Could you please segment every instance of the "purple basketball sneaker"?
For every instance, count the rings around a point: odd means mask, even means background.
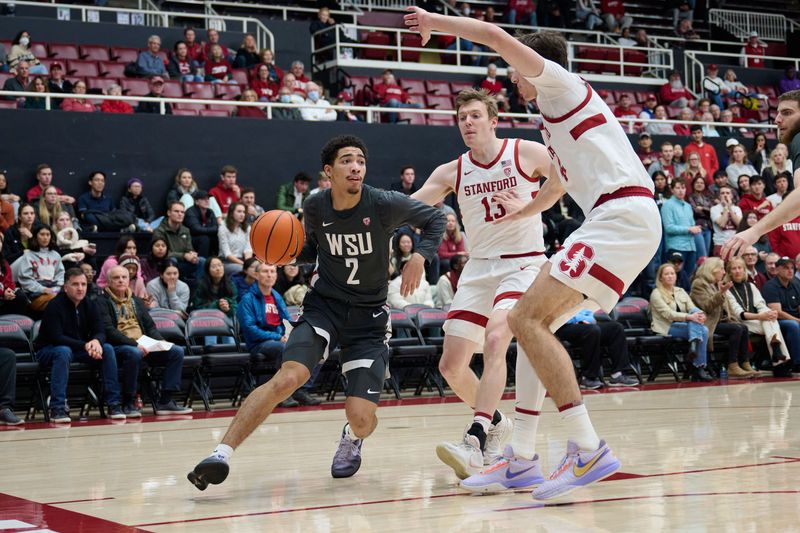
[[[581,451],[576,443],[568,441],[566,454],[559,465],[546,481],[533,491],[533,498],[537,500],[547,500],[567,494],[578,488],[589,485],[610,476],[620,468],[621,462],[615,457],[605,441],[601,440],[598,449],[594,451]]]
[[[334,478],[343,478],[350,477],[356,473],[359,469],[361,464],[361,448],[363,441],[362,439],[351,439],[348,435],[347,428],[349,424],[345,424],[337,451],[336,451],[331,468],[331,473]]]
[[[538,454],[531,460],[515,457],[511,445],[506,445],[503,454],[489,467],[480,472],[461,481],[460,487],[472,493],[495,493],[509,490],[534,488],[545,481],[540,470]]]

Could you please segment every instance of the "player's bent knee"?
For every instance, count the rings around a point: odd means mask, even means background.
[[[442,357],[439,362],[439,370],[443,377],[448,381],[453,381],[463,374],[466,365],[463,364],[460,358],[452,357],[446,358]]]
[[[279,395],[287,397],[300,388],[310,377],[310,373],[307,368],[299,364],[292,365],[284,365],[274,377],[270,381],[273,388]]]

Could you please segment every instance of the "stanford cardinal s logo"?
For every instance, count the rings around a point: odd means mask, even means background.
[[[581,277],[595,257],[595,253],[592,247],[582,242],[574,242],[567,251],[563,259],[559,263],[559,268],[561,272],[574,279]]]

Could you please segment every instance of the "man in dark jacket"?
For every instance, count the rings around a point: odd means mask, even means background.
[[[302,214],[302,210],[303,203],[309,195],[309,188],[311,179],[307,174],[300,172],[294,177],[293,182],[284,184],[280,186],[277,192],[276,205],[277,209],[291,212],[295,214]]]
[[[190,279],[202,277],[206,257],[200,256],[195,250],[192,244],[191,234],[188,228],[183,224],[185,216],[185,206],[179,201],[169,203],[167,215],[154,232],[153,239],[163,239],[168,245],[170,259],[176,261],[182,278]]]
[[[135,406],[135,398],[142,359],[146,358],[148,365],[165,366],[160,396],[156,408],[156,415],[188,414],[192,412],[191,408],[178,406],[172,398],[172,393],[180,391],[182,365],[185,351],[175,344],[167,350],[150,351],[136,342],[144,335],[158,341],[164,341],[147,310],[146,306],[140,298],[133,296],[129,286],[129,273],[127,268],[118,266],[109,270],[108,277],[109,283],[102,298],[98,302],[104,322],[106,338],[122,361],[124,372],[123,389],[122,394],[124,414],[128,417],[141,418],[141,413]]]
[[[43,366],[51,365],[51,396],[50,401],[51,421],[57,423],[71,423],[66,399],[70,362],[100,362],[102,370],[105,399],[109,407],[109,416],[113,419],[126,419],[121,406],[116,355],[112,346],[106,342],[103,321],[96,305],[85,298],[87,290],[87,278],[79,267],[66,270],[64,288],[46,307],[36,343],[38,363]]]
[[[193,206],[186,210],[184,224],[190,230],[192,245],[200,257],[212,257],[217,255],[218,251],[218,223],[216,217],[209,207],[209,195],[207,191],[198,189],[192,195],[195,202]]]
[[[163,96],[164,80],[161,76],[153,76],[149,81],[149,86],[150,92],[145,96],[153,98],[160,98]],[[140,101],[136,108],[136,113],[141,113],[160,114],[160,102],[148,101]],[[165,109],[165,114],[172,114],[172,108],[170,103],[164,103]]]

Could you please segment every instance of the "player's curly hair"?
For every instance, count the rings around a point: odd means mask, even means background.
[[[517,33],[516,38],[523,44],[534,50],[546,59],[554,61],[566,69],[568,64],[567,45],[566,39],[560,32],[552,31],[539,31],[534,33]]]
[[[368,157],[367,148],[363,140],[358,137],[350,135],[343,135],[334,137],[327,142],[322,149],[320,154],[322,166],[333,165],[339,150],[346,147],[354,147],[361,150],[365,159]]]

